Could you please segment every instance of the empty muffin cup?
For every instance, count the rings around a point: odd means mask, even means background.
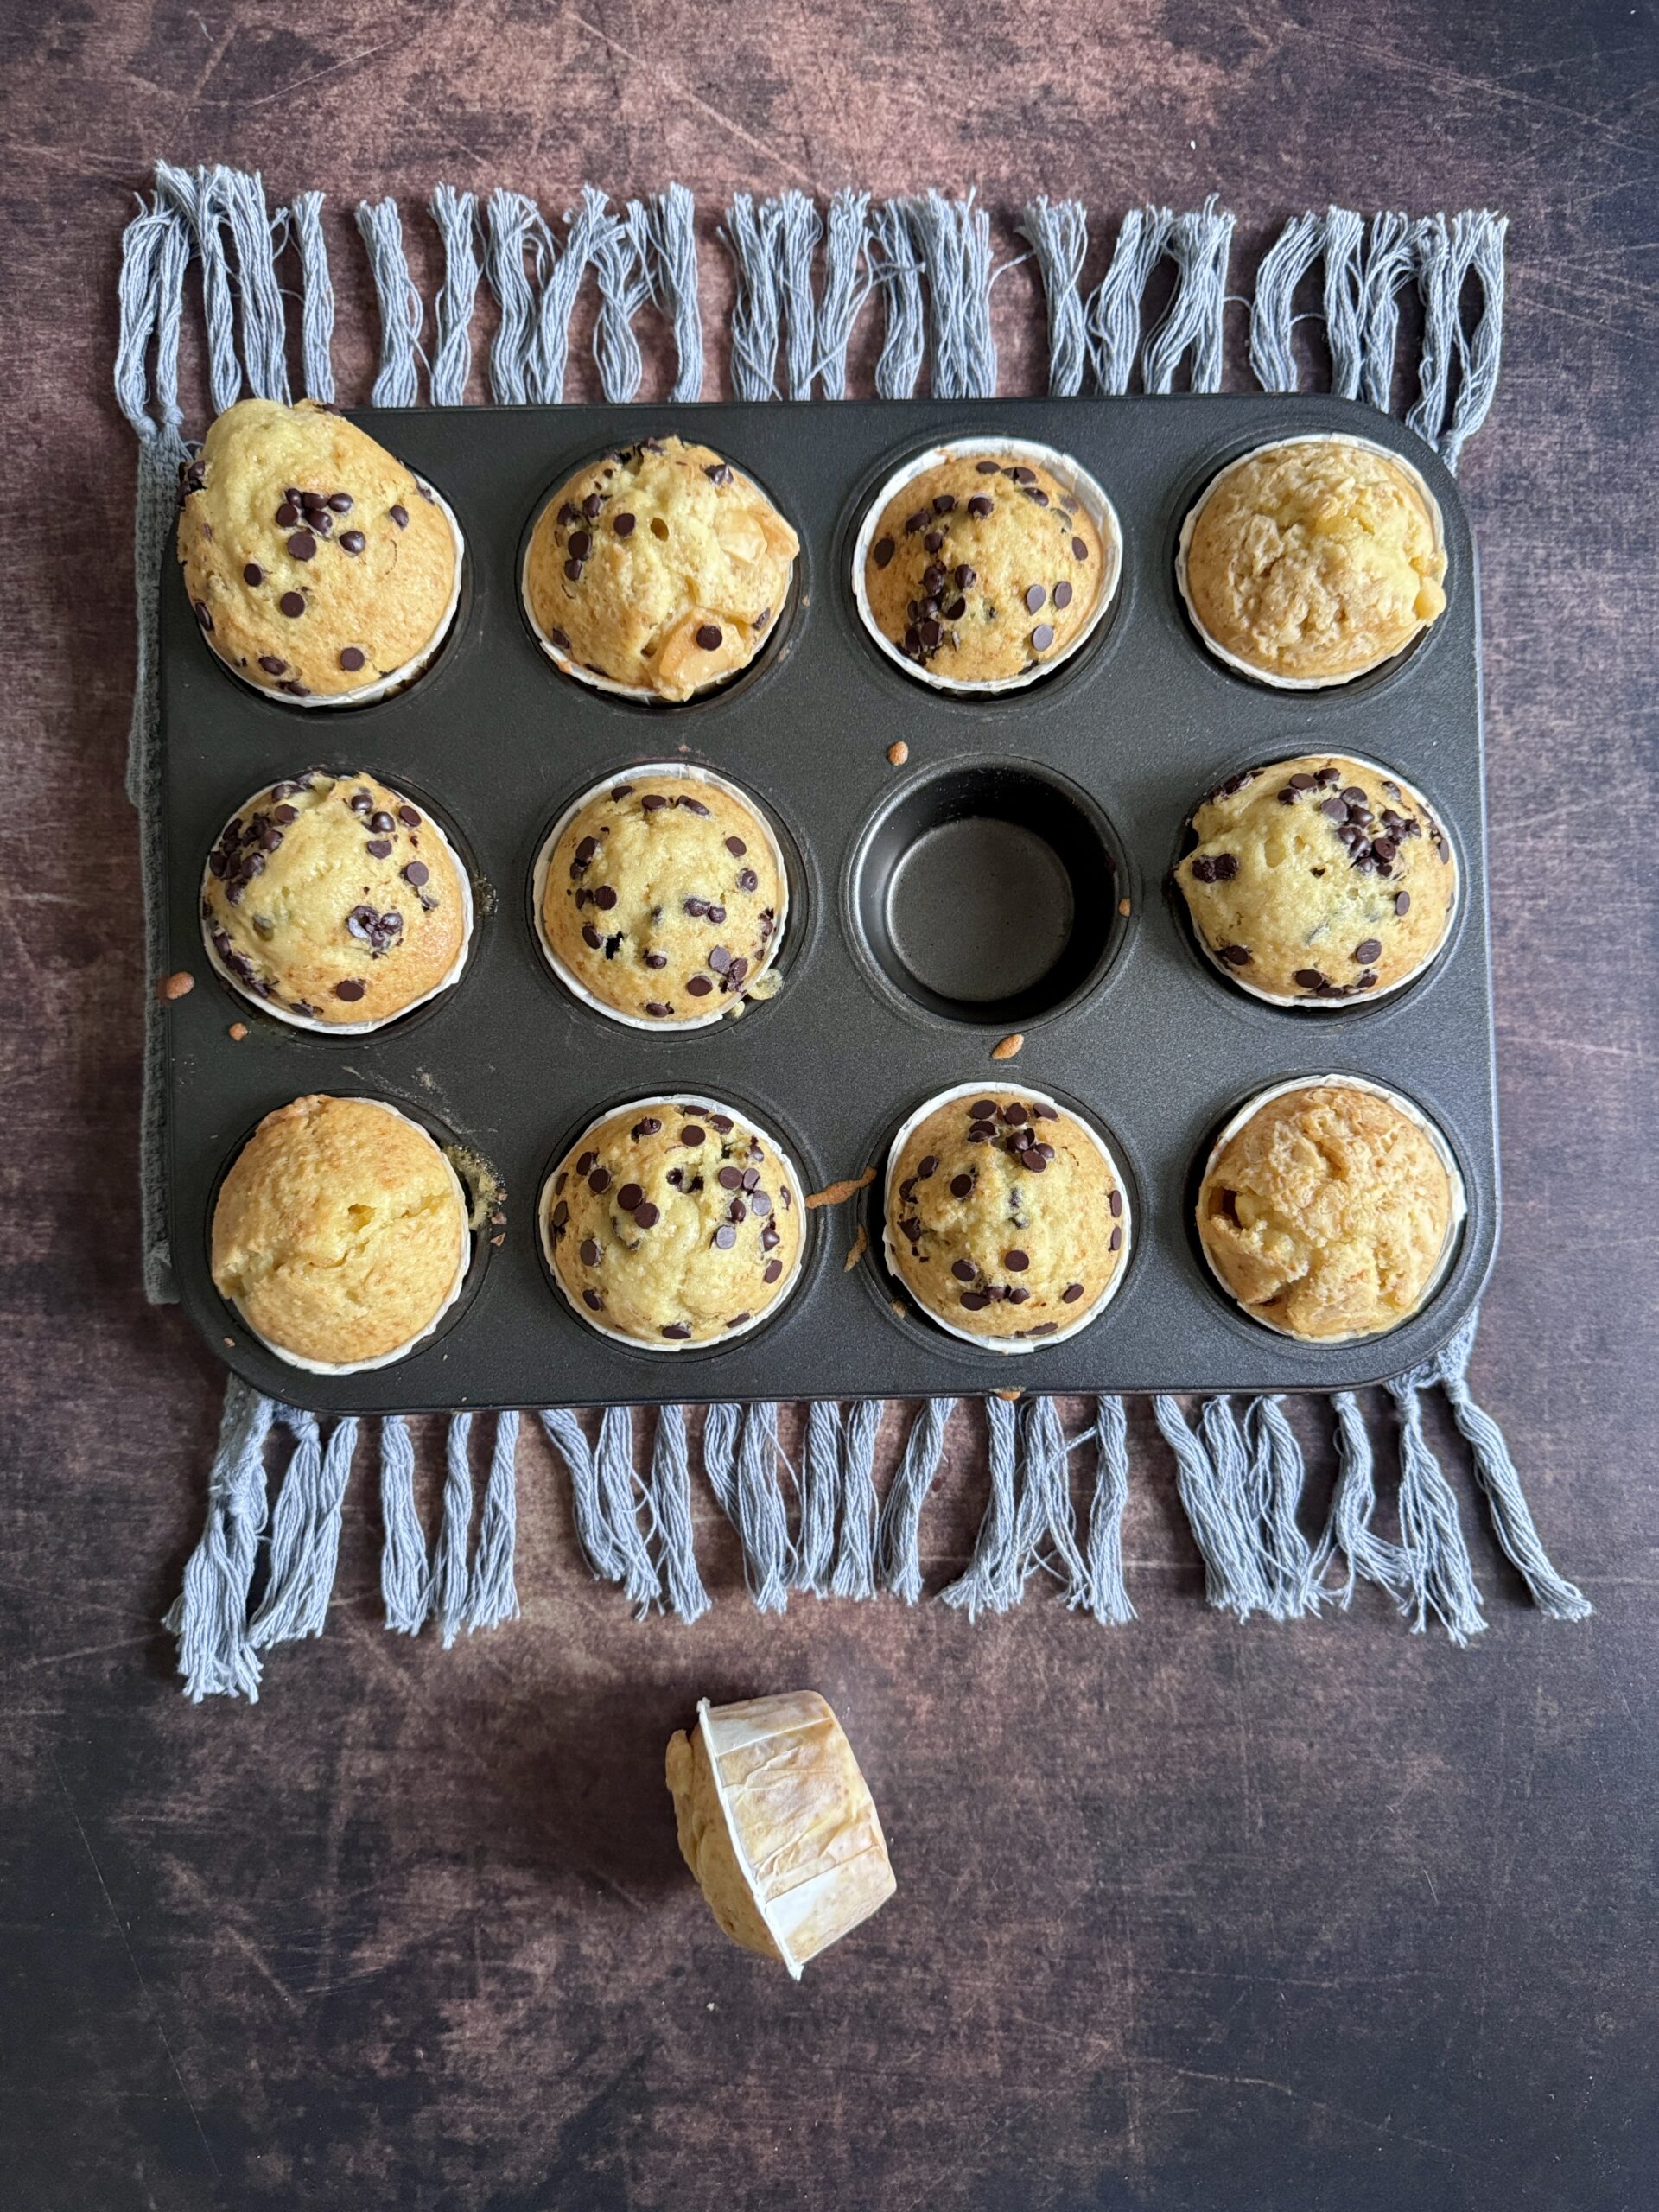
[[[880,652],[915,682],[960,696],[990,696],[1024,688],[1071,659],[1096,632],[1114,601],[1121,576],[1123,543],[1116,512],[1102,487],[1074,459],[1045,444],[980,435],[936,445],[906,461],[873,494],[854,541],[850,583],[861,622]],[[996,671],[970,677],[944,672],[957,658]],[[886,621],[873,602],[872,578],[884,603],[891,599]],[[1080,621],[1074,611],[1093,592]],[[999,526],[999,502],[1008,502]]]
[[[314,769],[256,792],[220,832],[203,873],[200,904],[203,943],[214,971],[259,1010],[294,1027],[333,1036],[360,1035],[383,1028],[451,988],[465,969],[475,923],[469,873],[431,813],[372,776]],[[379,1010],[357,1020],[354,1010],[365,1004]]]
[[[1431,1118],[1409,1098],[1367,1077],[1332,1074],[1284,1081],[1257,1093],[1232,1116],[1210,1147],[1198,1192],[1196,1224],[1205,1263],[1224,1294],[1252,1320],[1280,1335],[1313,1344],[1344,1344],[1387,1334],[1428,1304],[1452,1264],[1467,1208],[1463,1181],[1450,1145]],[[1254,1145],[1241,1142],[1265,1113]]]
[[[1041,1350],[1079,1334],[1098,1319],[1120,1289],[1130,1259],[1133,1227],[1129,1185],[1109,1143],[1084,1115],[1028,1086],[996,1082],[957,1085],[934,1096],[905,1121],[889,1148],[884,1182],[882,1237],[887,1269],[931,1324],[982,1351],[1011,1355]],[[1076,1131],[1098,1160],[1074,1173],[1069,1158],[1062,1170],[1067,1201],[1097,1206],[1090,1217],[1070,1211],[1046,1224],[1039,1218],[1058,1133]],[[994,1222],[982,1218],[986,1164],[1001,1154],[1015,1168]],[[950,1316],[954,1308],[988,1317],[978,1328]],[[970,1100],[958,1126],[947,1109]]]
[[[531,884],[533,924],[543,956],[561,983],[581,1002],[621,1026],[660,1033],[706,1028],[774,994],[789,909],[788,868],[780,840],[763,809],[747,791],[710,770],[681,762],[655,762],[622,769],[591,786],[563,810],[537,854]],[[591,833],[571,843],[571,833],[585,818]]]
[[[1234,671],[1271,688],[1306,691],[1343,685],[1398,658],[1445,610],[1446,539],[1440,508],[1419,471],[1393,450],[1363,437],[1319,432],[1273,442],[1237,457],[1212,479],[1183,522],[1174,563],[1177,586],[1194,628],[1211,654]],[[1360,454],[1367,484],[1347,494],[1357,519],[1344,537],[1339,508],[1343,454]],[[1263,640],[1255,658],[1244,647],[1253,636]],[[1308,639],[1316,613],[1327,618]]]
[[[779,1311],[794,1292],[804,1260],[808,1238],[804,1185],[787,1152],[769,1130],[739,1109],[691,1092],[641,1098],[607,1110],[568,1147],[543,1185],[537,1206],[541,1244],[549,1271],[570,1310],[588,1329],[648,1353],[716,1348],[749,1332]]]

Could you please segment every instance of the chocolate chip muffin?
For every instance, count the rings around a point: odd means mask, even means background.
[[[1174,871],[1199,941],[1217,965],[1242,988],[1280,1004],[1317,1005],[1392,991],[1432,963],[1446,941],[1458,899],[1458,870],[1449,840],[1418,792],[1373,763],[1316,753],[1231,777],[1198,806],[1192,823],[1198,843]]]
[[[583,1135],[543,1189],[543,1242],[552,1272],[575,1311],[596,1327],[657,1350],[720,1341],[749,1328],[789,1294],[799,1267],[804,1237],[803,1196],[791,1166],[775,1141],[728,1110],[707,1102],[648,1100],[618,1109]]]
[[[408,799],[365,772],[340,776],[314,770],[259,792],[232,819],[208,857],[200,899],[204,935],[216,965],[246,995],[271,1011],[311,1025],[365,1027],[389,1020],[455,981],[471,935],[471,898],[465,875],[441,830]]]
[[[1301,688],[1344,683],[1395,656],[1444,611],[1446,563],[1438,510],[1419,474],[1392,454],[1355,439],[1325,435],[1274,442],[1230,465],[1212,481],[1183,527],[1176,573],[1183,595],[1205,642],[1230,664],[1269,683]]]
[[[1197,1217],[1204,1252],[1217,1278],[1248,1313],[1282,1332],[1308,1341],[1341,1341],[1379,1334],[1399,1325],[1420,1307],[1438,1277],[1464,1207],[1460,1185],[1423,1120],[1396,1097],[1352,1078],[1331,1077],[1264,1093],[1234,1119],[1211,1154],[1201,1185]]]
[[[912,666],[954,685],[1005,683],[1063,658],[1082,638],[1116,581],[1117,550],[1115,532],[1108,542],[1084,501],[1052,468],[1017,450],[947,450],[918,473],[908,473],[883,504],[862,561],[861,586],[873,627]]]
[[[682,702],[730,677],[753,660],[783,608],[799,546],[795,532],[760,489],[713,449],[671,436],[613,450],[581,469],[550,499],[535,524],[524,564],[524,598],[536,630],[560,666],[664,702]]]
[[[408,681],[435,651],[453,619],[460,589],[460,547],[454,523],[425,484],[372,438],[334,411],[305,399],[296,405],[255,398],[232,405],[213,423],[200,454],[183,469],[177,547],[191,603],[209,645],[227,665],[253,686],[295,700],[343,704]]]
[[[954,1332],[1015,1351],[1073,1331],[1095,1317],[1116,1286],[1128,1250],[1130,1227],[1127,1196],[1101,1141],[1077,1120],[1040,1095],[988,1088],[952,1092],[934,1102],[901,1132],[890,1159],[887,1182],[885,1242],[889,1265],[928,1313]]]
[[[658,766],[628,772],[584,798],[558,830],[542,873],[539,913],[544,944],[564,977],[608,1010],[655,1026],[674,1027],[707,1021],[743,1000],[769,968],[778,950],[786,912],[786,882],[772,834],[755,810],[717,780]]]
[[[221,1185],[213,1219],[211,1262],[213,1283],[265,1344],[296,1364],[343,1369],[383,1363],[408,1351],[430,1331],[460,1292],[468,1256],[467,1204],[455,1172],[431,1137],[391,1106],[365,1098],[313,1096],[299,1097],[264,1117]]]

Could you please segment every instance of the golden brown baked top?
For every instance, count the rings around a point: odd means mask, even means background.
[[[1379,769],[1344,756],[1313,754],[1230,778],[1199,806],[1192,818],[1198,845],[1176,867],[1175,876],[1201,940],[1238,982],[1270,995],[1316,1004],[1393,987],[1430,963],[1443,945],[1457,897],[1457,868],[1449,841],[1420,796]]]
[[[940,1104],[909,1134],[890,1174],[887,1199],[889,1249],[899,1274],[925,1309],[957,1328],[988,1338],[1034,1342],[1052,1335],[1090,1311],[1122,1263],[1126,1222],[1124,1199],[1097,1144],[1072,1116],[1027,1094],[991,1087]]]
[[[466,1206],[454,1173],[431,1137],[392,1109],[366,1099],[308,1095],[267,1115],[234,1162],[219,1191],[212,1225],[212,1274],[216,1286],[266,1343],[302,1359],[342,1365],[376,1359],[408,1344],[429,1327],[451,1296],[463,1262],[467,1240]]]
[[[978,683],[1006,678],[1064,655],[1086,624],[1110,571],[1097,528],[1076,496],[1047,469],[1014,454],[984,454],[949,458],[909,480],[883,509],[868,555],[864,581],[872,615],[880,631],[916,664],[953,682]]]
[[[1453,1217],[1453,1188],[1438,1151],[1420,1124],[1390,1100],[1352,1085],[1328,1083],[1295,1090],[1267,1101],[1224,1144],[1205,1173],[1198,1199],[1198,1226],[1205,1249],[1223,1281],[1247,1311],[1292,1334],[1310,1340],[1372,1335],[1392,1328],[1416,1310],[1440,1260]]]
[[[325,1024],[388,1020],[438,988],[454,968],[465,942],[466,911],[458,867],[436,828],[411,801],[365,772],[340,777],[315,769],[257,793],[228,825],[209,856],[202,892],[202,914],[215,954],[249,995]]]
[[[543,636],[567,660],[614,681],[677,702],[728,677],[752,661],[783,608],[799,544],[795,533],[760,488],[711,448],[670,436],[612,451],[576,473],[548,503],[536,523],[526,561],[524,583],[530,611]]]
[[[583,987],[605,1005],[666,1025],[703,1018],[751,990],[773,959],[785,895],[771,837],[753,811],[731,793],[710,781],[639,772],[625,775],[583,805],[562,832],[550,857],[543,891],[543,926],[551,947]]]
[[[896,1888],[876,1808],[839,1722],[826,1701],[815,1692],[780,1694],[717,1708],[702,1700],[696,1728],[671,1738],[664,1763],[682,1853],[723,1932],[747,1950],[785,1962],[792,1974],[880,1907]]]
[[[1446,559],[1433,513],[1412,474],[1390,456],[1338,436],[1300,440],[1262,449],[1223,472],[1203,497],[1192,521],[1185,554],[1186,594],[1201,629],[1219,646],[1261,674],[1294,681],[1336,681],[1352,677],[1398,652],[1444,610]]]
[[[412,471],[343,416],[305,399],[295,405],[251,398],[228,408],[211,426],[199,457],[185,472],[176,546],[197,619],[217,654],[255,685],[296,697],[352,692],[402,668],[433,645],[451,606],[458,554],[450,521]]]
[[[724,1110],[671,1101],[641,1102],[620,1109],[574,1146],[543,1193],[543,1238],[552,1268],[578,1310],[605,1327],[653,1345],[718,1340],[769,1309],[792,1285],[803,1236],[803,1198],[774,1144]]]

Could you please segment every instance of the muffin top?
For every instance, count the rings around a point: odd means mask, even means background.
[[[554,951],[585,989],[607,1007],[667,1025],[704,1018],[751,990],[773,957],[785,893],[771,836],[752,810],[717,784],[646,772],[624,777],[585,803],[562,831],[549,861],[543,898],[543,928]]]
[[[388,1020],[436,989],[454,969],[466,942],[467,911],[459,870],[448,843],[415,805],[366,772],[341,776],[315,770],[260,792],[232,820],[209,856],[201,893],[204,924],[217,957],[248,994],[318,1022],[353,1024]]]
[[[1457,897],[1457,868],[1449,841],[1419,795],[1376,768],[1343,756],[1310,754],[1231,778],[1201,804],[1192,818],[1198,845],[1174,870],[1195,928],[1211,953],[1240,984],[1271,995],[1317,1004],[1394,987],[1428,963],[1444,943]]]
[[[707,1106],[655,1101],[620,1108],[573,1147],[543,1192],[543,1236],[550,1263],[577,1310],[594,1316],[599,1325],[653,1346],[717,1340],[753,1319],[785,1294],[794,1276],[803,1237],[803,1199],[775,1147],[735,1117]]]
[[[867,558],[864,581],[872,616],[881,632],[914,664],[952,682],[979,683],[1007,678],[1064,655],[1084,628],[1111,572],[1100,533],[1076,495],[1046,468],[1013,455],[980,454],[948,458],[907,481],[882,511]]]
[[[390,675],[422,654],[445,626],[455,588],[458,550],[450,519],[410,470],[343,416],[306,399],[295,405],[251,398],[229,407],[212,425],[199,456],[183,473],[177,550],[198,621],[217,654],[257,687],[297,697],[350,693]]]
[[[1076,1119],[1045,1101],[989,1088],[940,1103],[911,1131],[890,1173],[887,1192],[888,1251],[900,1277],[931,1314],[974,1335],[1012,1340],[1041,1340],[1090,1313],[1121,1266],[1125,1240],[1125,1202],[1098,1145]]]
[[[458,1179],[432,1138],[393,1109],[367,1099],[309,1095],[268,1114],[239,1154],[221,1186],[212,1222],[212,1274],[216,1286],[268,1344],[302,1360],[347,1366],[376,1359],[410,1344],[433,1324],[456,1287],[467,1249],[467,1209]]]
[[[760,490],[711,448],[671,436],[613,450],[577,472],[547,504],[535,524],[525,566],[525,596],[537,627],[561,657],[613,681],[677,702],[732,675],[752,661],[784,605],[799,544],[796,534]]]
[[[1267,1100],[1223,1146],[1206,1170],[1198,1199],[1198,1226],[1205,1253],[1224,1283],[1247,1312],[1296,1337],[1315,1341],[1376,1334],[1397,1325],[1418,1307],[1439,1263],[1453,1217],[1453,1190],[1446,1166],[1424,1128],[1398,1105],[1371,1090],[1333,1081],[1292,1090]]]
[[[1414,475],[1390,456],[1338,436],[1300,440],[1266,448],[1222,472],[1198,505],[1185,544],[1185,588],[1192,610],[1208,639],[1256,672],[1282,680],[1330,683],[1349,678],[1396,653],[1444,611],[1446,559],[1433,513]]]

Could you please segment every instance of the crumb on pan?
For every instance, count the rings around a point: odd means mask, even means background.
[[[990,1057],[995,1060],[1004,1061],[1015,1057],[1022,1048],[1024,1040],[1022,1033],[1011,1033],[1001,1039],[992,1050]]]
[[[808,1209],[842,1204],[875,1179],[875,1169],[868,1166],[858,1176],[834,1183],[816,1192],[807,1195],[804,1203]]]

